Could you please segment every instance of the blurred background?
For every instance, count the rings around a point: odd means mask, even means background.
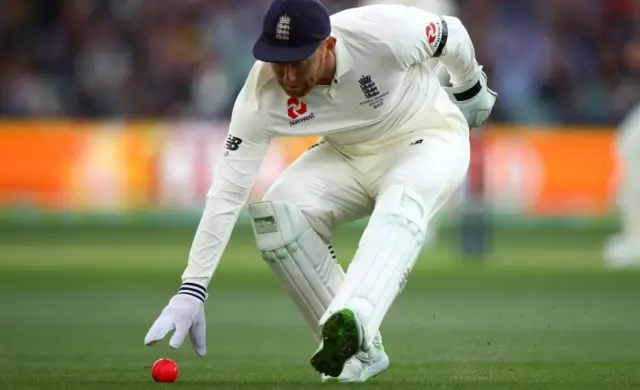
[[[142,378],[136,362],[156,355],[139,347],[147,327],[178,285],[217,159],[226,135],[231,107],[253,63],[251,50],[270,0],[0,0],[0,312],[0,335],[4,336],[0,358],[8,388],[38,388],[25,374],[54,356],[62,367],[84,367],[96,376],[107,378],[96,355],[107,342],[119,368],[135,381]],[[639,276],[605,272],[602,251],[608,236],[619,229],[617,205],[621,176],[617,136],[620,123],[640,102],[640,0],[394,0],[461,17],[474,42],[477,56],[499,96],[490,124],[472,135],[473,159],[467,182],[432,229],[438,238],[425,252],[393,317],[385,325],[392,350],[417,364],[449,361],[491,364],[502,361],[527,362],[640,361]],[[304,364],[308,347],[295,347],[282,338],[282,323],[295,322],[289,334],[310,343],[304,324],[255,250],[248,224],[243,215],[220,268],[209,305],[233,319],[213,315],[213,358],[231,373],[247,354],[230,343],[235,335],[269,358],[256,363],[258,373],[262,364]],[[251,197],[258,200],[275,179],[315,138],[276,140],[271,148]],[[342,262],[347,264],[364,225],[360,221],[336,236],[336,246]],[[577,365],[562,368],[564,378],[600,383],[598,369]],[[334,12],[354,6],[385,1],[329,0],[323,2]],[[425,327],[424,340],[408,339],[407,328]],[[431,374],[438,378],[458,378],[447,368]],[[103,328],[105,322],[124,331],[117,337]],[[244,289],[249,283],[264,294],[248,296]],[[175,355],[200,368],[187,351]],[[257,326],[269,336],[246,335]],[[249,315],[270,306],[271,314]],[[38,374],[53,378],[58,374],[46,370]],[[501,347],[498,355],[487,346]],[[55,325],[43,330],[42,321]],[[215,331],[224,329],[226,340]]]
[[[169,0],[160,2],[145,0],[2,0],[0,17],[2,66],[0,70],[1,114],[8,117],[173,118],[227,119],[235,96],[253,62],[251,48],[261,25],[261,18],[270,0]],[[469,30],[475,44],[478,58],[501,97],[493,117],[496,122],[539,124],[616,124],[639,99],[640,45],[637,2],[630,0],[507,1],[503,0],[399,0],[459,15]],[[333,11],[381,0],[330,0],[324,3]]]
[[[0,5],[0,138],[3,158],[0,167],[0,207],[11,210],[18,206],[33,211],[132,211],[200,209],[234,101],[253,62],[251,50],[269,0],[117,0],[1,0]],[[482,181],[491,201],[509,214],[552,217],[561,214],[592,218],[610,214],[617,177],[615,153],[611,145],[618,124],[640,100],[640,3],[630,0],[509,1],[505,0],[393,0],[461,17],[474,41],[478,59],[488,74],[493,88],[501,93],[480,152],[473,156],[488,163]],[[279,141],[267,160],[255,196],[259,196],[273,180],[313,139]],[[332,11],[383,0],[334,0],[325,2]]]

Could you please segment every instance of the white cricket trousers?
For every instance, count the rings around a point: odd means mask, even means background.
[[[341,269],[333,274],[336,279],[323,288],[331,290],[331,303],[317,311],[314,316],[324,313],[318,322],[310,320],[311,328],[317,331],[332,314],[346,307],[356,312],[363,328],[362,348],[367,351],[376,339],[380,341],[379,328],[392,303],[403,288],[423,244],[429,221],[438,213],[463,181],[469,165],[470,149],[467,128],[459,130],[429,130],[405,133],[374,144],[363,143],[351,148],[339,148],[327,141],[309,149],[290,166],[274,184],[264,198],[268,201],[281,201],[295,206],[307,220],[310,226],[327,245],[331,242],[332,232],[342,224],[367,216],[373,216],[359,242],[358,249],[345,275]],[[289,290],[298,302],[306,301],[300,296],[300,288]],[[306,305],[298,306],[310,318]],[[308,259],[317,265],[323,259]],[[290,283],[290,277],[282,280]]]
[[[322,142],[303,153],[275,182],[265,196],[264,200],[281,201],[296,205],[308,220],[311,226],[325,242],[330,243],[333,230],[344,224],[371,215],[377,197],[392,185],[401,185],[411,188],[423,197],[424,203],[429,209],[425,216],[425,227],[434,215],[438,213],[462,183],[467,173],[470,157],[468,130],[439,129],[419,131],[404,134],[382,146],[368,148],[364,145],[360,145],[352,151],[346,147],[338,149],[327,142]]]

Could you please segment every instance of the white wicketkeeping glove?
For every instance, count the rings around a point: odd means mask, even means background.
[[[458,106],[465,117],[470,128],[480,127],[488,118],[495,104],[498,94],[492,90],[487,85],[487,77],[481,66],[472,80],[463,84],[452,86],[449,82],[449,75],[445,67],[440,64],[435,64],[432,68],[436,76],[447,93],[451,101]]]
[[[202,294],[202,300],[199,291],[192,290],[188,286],[186,290],[184,283],[177,294],[171,298],[168,304],[162,311],[160,315],[153,324],[145,337],[145,345],[152,345],[164,338],[169,332],[174,331],[169,343],[170,347],[176,349],[180,348],[188,333],[194,349],[198,355],[203,356],[206,354],[206,322],[203,302],[206,297],[206,292]],[[197,286],[196,289],[199,287],[205,291],[203,287]]]

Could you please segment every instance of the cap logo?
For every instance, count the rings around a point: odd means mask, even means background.
[[[285,14],[280,17],[276,27],[276,40],[283,40],[288,41],[290,38],[290,24],[291,18]]]

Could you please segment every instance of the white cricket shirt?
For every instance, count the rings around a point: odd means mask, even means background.
[[[445,66],[454,85],[470,82],[479,70],[472,42],[462,23],[455,17],[444,17],[418,9],[397,5],[372,5],[342,11],[332,16],[332,34],[337,38],[336,55],[336,71],[334,82],[328,86],[317,86],[304,98],[289,98],[276,81],[269,65],[258,61],[254,65],[234,106],[228,138],[208,195],[204,212],[189,255],[189,262],[182,279],[206,286],[218,264],[240,212],[250,193],[271,140],[275,137],[319,135],[344,152],[365,150],[375,152],[376,147],[393,137],[419,130],[436,129],[447,131],[468,127],[463,115],[450,99],[431,70],[434,60]]]

